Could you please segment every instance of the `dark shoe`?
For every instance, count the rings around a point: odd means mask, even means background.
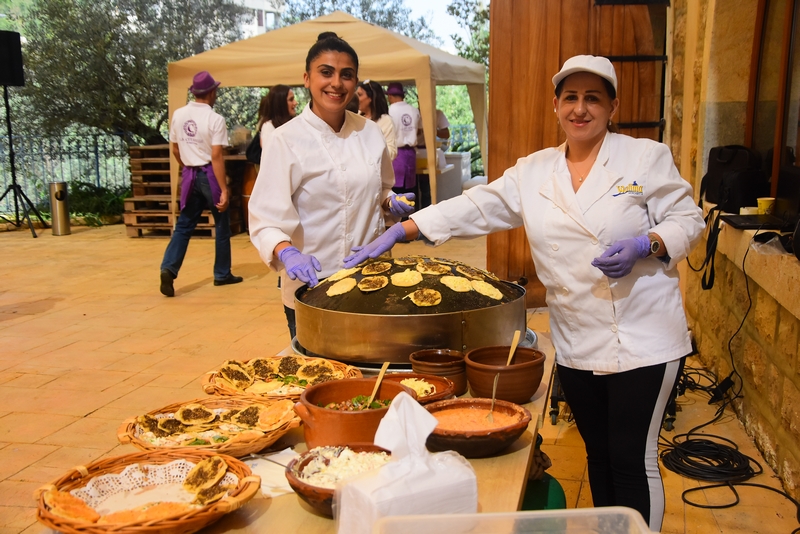
[[[175,276],[167,269],[161,269],[160,279],[161,283],[160,288],[160,292],[164,295],[168,297],[174,297],[174,290],[173,283]]]
[[[218,286],[241,283],[244,277],[236,276],[231,273],[225,278],[221,280],[214,280],[214,286]]]

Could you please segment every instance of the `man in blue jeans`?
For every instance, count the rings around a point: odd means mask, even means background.
[[[160,292],[169,298],[174,296],[173,282],[182,264],[192,234],[204,209],[210,209],[214,217],[216,229],[216,243],[214,273],[214,286],[240,283],[244,279],[231,273],[230,225],[228,209],[229,197],[223,155],[223,150],[227,143],[227,130],[224,118],[213,111],[219,85],[206,70],[195,75],[190,90],[195,97],[194,101],[175,111],[172,118],[170,130],[170,139],[172,151],[177,160],[183,164],[180,201],[181,212],[161,265],[160,282]]]

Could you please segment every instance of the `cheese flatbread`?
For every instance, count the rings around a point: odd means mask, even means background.
[[[342,269],[327,278],[326,281],[334,282],[343,279],[356,273],[360,270],[360,266],[347,269]]]
[[[440,279],[441,283],[450,289],[457,292],[468,292],[473,290],[473,288],[470,280],[464,277],[458,276],[451,276],[447,275],[449,276],[444,276]]]
[[[407,269],[402,272],[391,275],[391,281],[393,285],[401,287],[408,287],[413,286],[421,282],[423,278],[421,273],[417,271],[414,271]]]
[[[451,268],[445,265],[435,262],[430,261],[426,261],[417,264],[416,269],[423,274],[438,275],[452,274]]]
[[[407,257],[394,258],[394,264],[402,266],[410,266],[415,265],[421,261],[420,257],[416,256],[405,256]]]
[[[224,475],[227,470],[227,465],[223,458],[219,456],[212,456],[199,462],[191,469],[183,483],[183,487],[188,491],[195,493],[203,489],[209,488],[215,485]]]
[[[432,289],[419,289],[403,298],[409,298],[417,307],[425,307],[438,305],[442,301],[441,293]]]
[[[332,297],[340,295],[347,293],[353,289],[356,285],[356,280],[353,278],[345,278],[334,283],[326,292],[327,296]]]
[[[458,265],[456,268],[457,272],[458,272],[473,280],[484,280],[484,276],[480,270],[468,266],[462,265]]]
[[[357,285],[359,289],[363,292],[370,292],[379,290],[387,286],[389,282],[388,278],[385,276],[368,276],[359,281]]]
[[[375,262],[367,265],[363,267],[361,273],[366,276],[379,274],[387,271],[391,269],[392,265],[388,262]]]
[[[481,294],[493,299],[498,300],[502,300],[503,296],[501,292],[496,288],[492,285],[484,281],[478,280],[472,280],[471,283],[474,290]]]
[[[244,390],[247,393],[258,395],[263,395],[267,394],[284,386],[284,382],[279,379],[274,380],[266,381],[257,381],[252,385]]]

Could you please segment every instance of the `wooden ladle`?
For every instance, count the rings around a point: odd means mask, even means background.
[[[367,403],[367,410],[373,402],[379,388],[381,382],[390,363],[391,362],[384,362],[381,368],[372,392]]]
[[[494,379],[492,393],[492,397],[490,410],[486,417],[486,420],[492,423],[494,422],[493,411],[495,406],[496,396],[496,391],[500,373],[497,373]]]
[[[510,365],[514,355],[520,339],[521,334],[521,330],[516,330],[513,337],[506,366]]]

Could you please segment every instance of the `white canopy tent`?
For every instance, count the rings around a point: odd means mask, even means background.
[[[361,80],[369,79],[383,83],[394,81],[413,83],[417,86],[426,146],[429,154],[433,154],[435,135],[436,85],[467,85],[485,168],[488,164],[487,149],[485,67],[413,39],[365,22],[340,11],[239,41],[168,64],[169,104],[170,118],[176,109],[186,104],[193,76],[198,72],[206,70],[224,86],[268,87],[277,84],[302,87],[307,51],[323,31],[335,32],[355,49],[359,57],[359,76]],[[431,156],[428,160],[432,199],[436,203],[436,158]],[[172,187],[174,200],[178,181],[178,165],[172,157]]]

